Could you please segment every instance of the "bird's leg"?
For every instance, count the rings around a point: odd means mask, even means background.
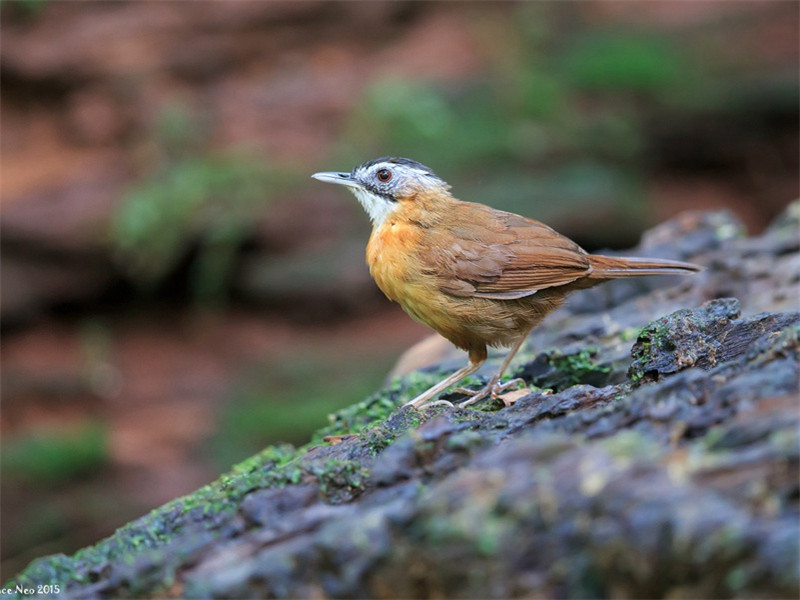
[[[483,352],[469,352],[469,364],[455,372],[438,383],[412,400],[403,405],[415,408],[419,408],[452,385],[456,383],[478,370],[485,361],[487,357],[485,347]]]
[[[476,403],[490,395],[495,396],[509,387],[521,383],[525,382],[521,379],[517,378],[502,384],[499,383],[500,379],[515,355],[519,350],[531,329],[529,329],[522,334],[510,349],[497,372],[491,379],[486,386],[477,392],[466,391],[471,397],[458,405],[461,409]]]

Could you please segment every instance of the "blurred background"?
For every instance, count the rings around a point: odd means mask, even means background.
[[[51,0],[2,1],[2,207],[0,214],[2,285],[2,492],[2,580],[40,554],[74,551],[171,498],[191,491],[270,443],[303,444],[333,410],[362,399],[378,387],[401,352],[429,333],[383,299],[370,279],[362,256],[369,232],[368,219],[349,193],[308,179],[317,170],[345,170],[382,154],[409,156],[437,170],[460,199],[481,201],[543,220],[590,249],[631,247],[645,228],[682,210],[729,208],[757,234],[798,192],[798,3],[781,1],[512,3],[354,2],[63,2]]]

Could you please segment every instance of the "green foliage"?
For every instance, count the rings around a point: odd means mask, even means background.
[[[107,463],[109,456],[107,432],[99,423],[88,423],[71,430],[40,430],[16,439],[4,441],[0,461],[4,477],[23,480],[42,485],[53,485],[95,472]]]
[[[159,119],[156,137],[158,164],[152,173],[129,189],[123,197],[113,221],[111,235],[121,266],[139,286],[146,290],[154,289],[195,248],[196,256],[190,267],[191,292],[200,303],[223,300],[235,263],[236,253],[245,239],[252,233],[256,216],[263,212],[265,204],[276,191],[285,187],[290,177],[287,172],[266,167],[252,157],[239,153],[213,153],[203,148],[202,126],[194,122],[189,114],[176,108],[167,108]]]
[[[0,0],[0,14],[12,19],[31,20],[41,13],[50,0]]]
[[[480,86],[472,86],[466,93],[457,95],[443,86],[408,80],[389,79],[376,81],[369,87],[349,126],[348,137],[352,145],[362,154],[364,148],[371,148],[372,153],[388,152],[392,154],[435,158],[438,165],[454,165],[477,164],[485,160],[497,160],[513,151],[513,141],[503,113],[492,108],[491,99]]]
[[[233,266],[236,251],[252,229],[252,216],[256,203],[266,199],[270,185],[270,177],[260,166],[234,157],[207,157],[189,157],[172,164],[136,186],[126,194],[116,216],[113,227],[113,236],[120,262],[135,281],[146,287],[154,286],[172,271],[193,245],[199,245],[198,257],[192,267],[193,292],[198,300],[215,300],[223,294]]]
[[[456,85],[407,78],[378,80],[371,83],[353,114],[340,150],[342,164],[356,163],[368,154],[408,155],[434,167],[446,180],[458,183],[458,198],[483,200],[504,209],[558,221],[582,210],[598,211],[632,231],[640,229],[643,215],[641,176],[644,158],[643,126],[655,108],[701,92],[686,86],[703,87],[702,69],[686,58],[675,37],[651,31],[583,30],[578,22],[569,31],[541,24],[553,21],[549,6],[521,6],[504,24],[502,45],[489,53],[497,63],[484,78]]]
[[[258,170],[247,164],[224,158],[194,158],[181,161],[129,191],[125,197],[114,224],[114,236],[120,258],[126,269],[136,281],[146,286],[155,284],[168,274],[185,255],[192,243],[199,243],[201,250],[193,269],[194,292],[199,299],[209,299],[222,293],[237,248],[249,231],[246,207],[263,196],[263,183]]]
[[[654,93],[680,83],[680,75],[688,69],[674,46],[664,37],[619,31],[602,31],[594,34],[579,37],[560,60],[561,70],[567,79],[579,89],[610,92],[647,92]]]

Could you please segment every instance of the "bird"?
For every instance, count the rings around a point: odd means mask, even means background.
[[[543,320],[546,315],[562,305],[569,293],[613,279],[649,275],[688,275],[702,270],[695,264],[671,260],[631,257],[613,257],[587,253],[578,244],[539,221],[478,203],[462,201],[451,195],[451,186],[424,165],[412,159],[386,156],[367,161],[348,172],[318,172],[311,175],[314,179],[347,187],[366,211],[373,225],[365,253],[371,275],[379,288],[391,300],[398,303],[411,318],[429,327],[467,353],[468,363],[404,405],[418,409],[449,401],[433,399],[478,370],[487,359],[488,347],[510,346],[500,368],[479,391],[455,390],[470,396],[458,406],[468,407],[488,397],[496,397],[516,381],[501,383],[501,378],[531,330]]]

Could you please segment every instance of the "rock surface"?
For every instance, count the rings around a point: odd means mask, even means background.
[[[622,281],[584,292],[535,331],[515,363],[515,373],[534,386],[506,408],[497,400],[475,410],[439,406],[418,412],[396,406],[440,377],[448,363],[398,379],[370,398],[336,414],[305,448],[270,447],[203,489],[165,505],[72,557],[57,555],[37,560],[4,587],[59,584],[70,598],[135,597],[796,597],[800,585],[798,507],[800,314],[796,313],[800,276],[798,228],[800,205],[796,204],[762,237],[745,239],[738,224],[724,213],[688,213],[648,233],[637,253],[697,261],[707,269],[692,279]]]

